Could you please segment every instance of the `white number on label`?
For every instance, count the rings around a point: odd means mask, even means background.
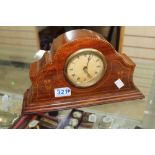
[[[71,89],[68,87],[64,87],[62,88],[55,88],[54,91],[55,97],[62,97],[67,96],[71,96]]]

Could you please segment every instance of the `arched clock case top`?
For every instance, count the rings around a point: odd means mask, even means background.
[[[109,103],[114,103],[127,100],[141,99],[145,97],[136,87],[133,82],[133,74],[135,65],[131,59],[124,54],[117,53],[110,43],[104,39],[101,35],[95,32],[88,30],[82,29],[77,30],[73,30],[65,33],[61,35],[54,40],[52,44],[51,50],[45,53],[43,57],[38,61],[31,64],[30,69],[30,77],[32,84],[30,88],[25,91],[23,102],[23,113],[30,113],[43,112],[66,109],[83,107]],[[71,81],[66,75],[66,63],[69,59],[69,57],[73,55],[78,51],[80,51],[84,49],[93,49],[97,51],[102,54],[104,59],[101,59],[99,65],[98,69],[96,63],[98,55],[93,57],[93,52],[87,55],[81,55],[79,60],[77,56],[75,59],[77,65],[71,64],[73,69],[77,76],[75,81]],[[69,88],[71,94],[68,96],[57,97],[54,90],[58,88]],[[122,82],[123,86],[121,87],[117,86],[116,82]],[[93,81],[90,85],[87,85],[88,81]],[[68,76],[73,75],[69,71]],[[99,74],[99,78],[95,78],[98,76]],[[81,84],[77,84],[79,81]]]

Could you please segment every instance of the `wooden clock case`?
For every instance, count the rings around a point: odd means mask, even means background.
[[[133,82],[133,74],[135,65],[131,59],[124,54],[120,54],[117,52],[115,50],[109,42],[104,39],[101,35],[95,32],[88,30],[82,29],[77,30],[73,30],[65,33],[56,38],[53,42],[50,52],[45,52],[44,56],[38,61],[31,64],[30,69],[30,77],[32,85],[25,93],[23,103],[23,114],[27,113],[44,112],[65,109],[74,108],[78,108],[82,107],[115,102],[129,100],[140,99],[144,98],[143,94],[136,88]],[[84,48],[93,48],[98,50],[105,56],[107,64],[107,68],[104,76],[99,82],[92,86],[85,88],[80,88],[76,87],[69,83],[64,74],[64,69],[65,63],[68,57],[76,51]],[[54,92],[54,88],[61,88],[64,87],[69,87],[71,90],[71,96],[61,97],[55,97]],[[124,83],[123,87],[119,89],[114,82],[119,79]]]

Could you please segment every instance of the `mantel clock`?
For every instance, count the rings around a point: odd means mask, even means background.
[[[50,51],[45,52],[44,56],[38,61],[31,64],[30,69],[30,77],[32,84],[30,88],[26,91],[24,95],[23,106],[23,113],[45,112],[65,109],[74,108],[78,108],[87,106],[91,106],[108,103],[113,103],[121,101],[129,100],[140,99],[144,98],[143,94],[136,87],[133,82],[133,74],[135,65],[131,59],[124,54],[116,52],[112,45],[99,34],[95,32],[88,30],[82,29],[78,29],[67,32],[57,37],[53,42]]]

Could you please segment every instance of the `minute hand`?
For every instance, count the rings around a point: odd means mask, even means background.
[[[89,55],[87,63],[86,67],[87,65],[87,69],[88,67],[89,62],[91,59],[91,55]]]

